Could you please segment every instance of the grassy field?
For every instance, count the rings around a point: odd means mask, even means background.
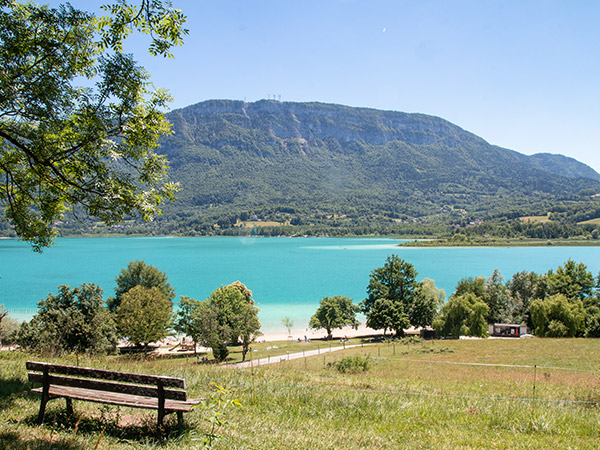
[[[247,221],[243,222],[239,221],[236,224],[236,226],[247,228],[264,227],[275,227],[285,225],[284,223],[272,221]]]
[[[550,221],[550,216],[548,213],[547,215],[535,216],[524,216],[519,218],[522,222],[541,223],[549,223]]]
[[[583,225],[585,224],[598,225],[600,224],[600,218],[597,218],[593,219],[580,222],[578,222],[578,224]]]
[[[212,382],[231,390],[224,398],[238,399],[243,406],[223,406],[223,416],[231,425],[220,426],[214,448],[223,449],[543,449],[551,448],[598,449],[600,433],[600,340],[578,340],[529,339],[525,340],[482,340],[438,341],[415,344],[383,343],[360,346],[339,352],[247,369],[240,369],[197,363],[194,358],[185,357],[142,361],[126,357],[109,357],[90,360],[80,357],[79,365],[184,377],[191,397],[217,398]],[[64,400],[55,400],[49,404],[47,425],[34,426],[40,399],[29,394],[24,361],[41,357],[3,351],[0,358],[0,448],[23,450],[52,449],[162,449],[203,448],[203,438],[211,429],[206,419],[212,410],[201,408],[186,415],[186,427],[177,429],[175,418],[169,416],[163,436],[157,437],[155,431],[155,412],[105,406],[84,402],[75,402],[76,417],[72,420],[63,414]],[[339,373],[330,363],[352,355],[367,356],[372,366],[367,372],[352,374]],[[56,361],[75,364],[77,358],[70,356]]]

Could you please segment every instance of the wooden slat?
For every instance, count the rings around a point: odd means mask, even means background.
[[[158,388],[156,387],[121,383],[108,381],[89,379],[55,375],[49,374],[48,381],[51,386],[59,386],[79,388],[90,390],[102,391],[148,397],[158,397]],[[164,389],[165,399],[185,401],[187,397],[186,391],[168,389]],[[31,383],[44,383],[43,375],[35,372],[28,372],[28,378]]]
[[[104,392],[80,388],[58,386],[52,385],[49,389],[50,396],[55,397],[62,397],[80,400],[131,407],[150,409],[158,409],[158,399],[155,398],[109,392]],[[166,400],[165,405],[166,412],[187,412],[200,403],[203,399],[190,399],[186,401]],[[30,391],[34,393],[41,394],[43,388],[37,388]]]
[[[83,377],[98,378],[107,380],[118,381],[141,384],[157,385],[157,378],[162,379],[164,386],[174,388],[185,389],[185,380],[181,378],[167,377],[163,377],[152,375],[131,373],[91,368],[53,364],[41,362],[35,362],[29,361],[25,363],[28,370],[37,371],[43,371],[44,367],[48,367],[50,373],[65,375],[70,375]]]

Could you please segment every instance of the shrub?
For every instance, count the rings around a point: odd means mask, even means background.
[[[343,373],[355,373],[364,372],[370,369],[371,365],[371,359],[366,356],[345,356],[329,365],[334,367],[338,372]]]

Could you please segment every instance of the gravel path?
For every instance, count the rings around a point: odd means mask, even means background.
[[[279,355],[271,357],[263,358],[251,361],[247,361],[235,364],[228,365],[228,367],[237,368],[246,368],[263,366],[265,365],[278,363],[285,361],[323,354],[361,346],[360,344],[353,344],[355,345],[350,345],[335,347],[327,347],[320,349],[294,353],[290,353],[283,355]]]

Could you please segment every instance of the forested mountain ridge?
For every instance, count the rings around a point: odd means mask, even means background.
[[[167,117],[172,124],[173,134],[162,138],[158,152],[166,155],[170,162],[169,180],[182,184],[177,199],[164,205],[162,216],[149,224],[136,219],[110,228],[98,221],[77,219],[70,214],[56,226],[59,235],[97,234],[220,235],[260,234],[265,235],[349,235],[392,234],[408,236],[451,236],[456,232],[505,237],[521,236],[546,239],[565,237],[600,238],[600,175],[584,164],[561,155],[542,154],[530,156],[489,144],[483,139],[443,119],[432,116],[319,103],[297,103],[266,100],[250,103],[226,100],[211,100],[170,112]],[[0,235],[15,235],[6,222],[0,222]]]
[[[590,167],[572,158],[560,154],[538,153],[528,157],[530,164],[550,173],[575,178],[579,177],[588,178],[595,180],[600,181],[600,174]]]
[[[264,100],[253,103],[225,100],[211,100],[173,111],[167,115],[173,126],[173,135],[163,138],[160,151],[166,154],[171,163],[171,180],[180,182],[183,188],[176,202],[165,210],[166,217],[210,214],[216,219],[228,214],[230,225],[249,214],[261,217],[260,211],[285,211],[299,223],[315,222],[315,215],[370,218],[374,215],[396,221],[452,219],[466,214],[473,217],[498,215],[510,210],[526,213],[562,201],[578,201],[600,191],[600,176],[589,167],[572,159],[556,155],[528,156],[490,144],[481,138],[443,119],[432,116],[319,103],[299,103]]]

